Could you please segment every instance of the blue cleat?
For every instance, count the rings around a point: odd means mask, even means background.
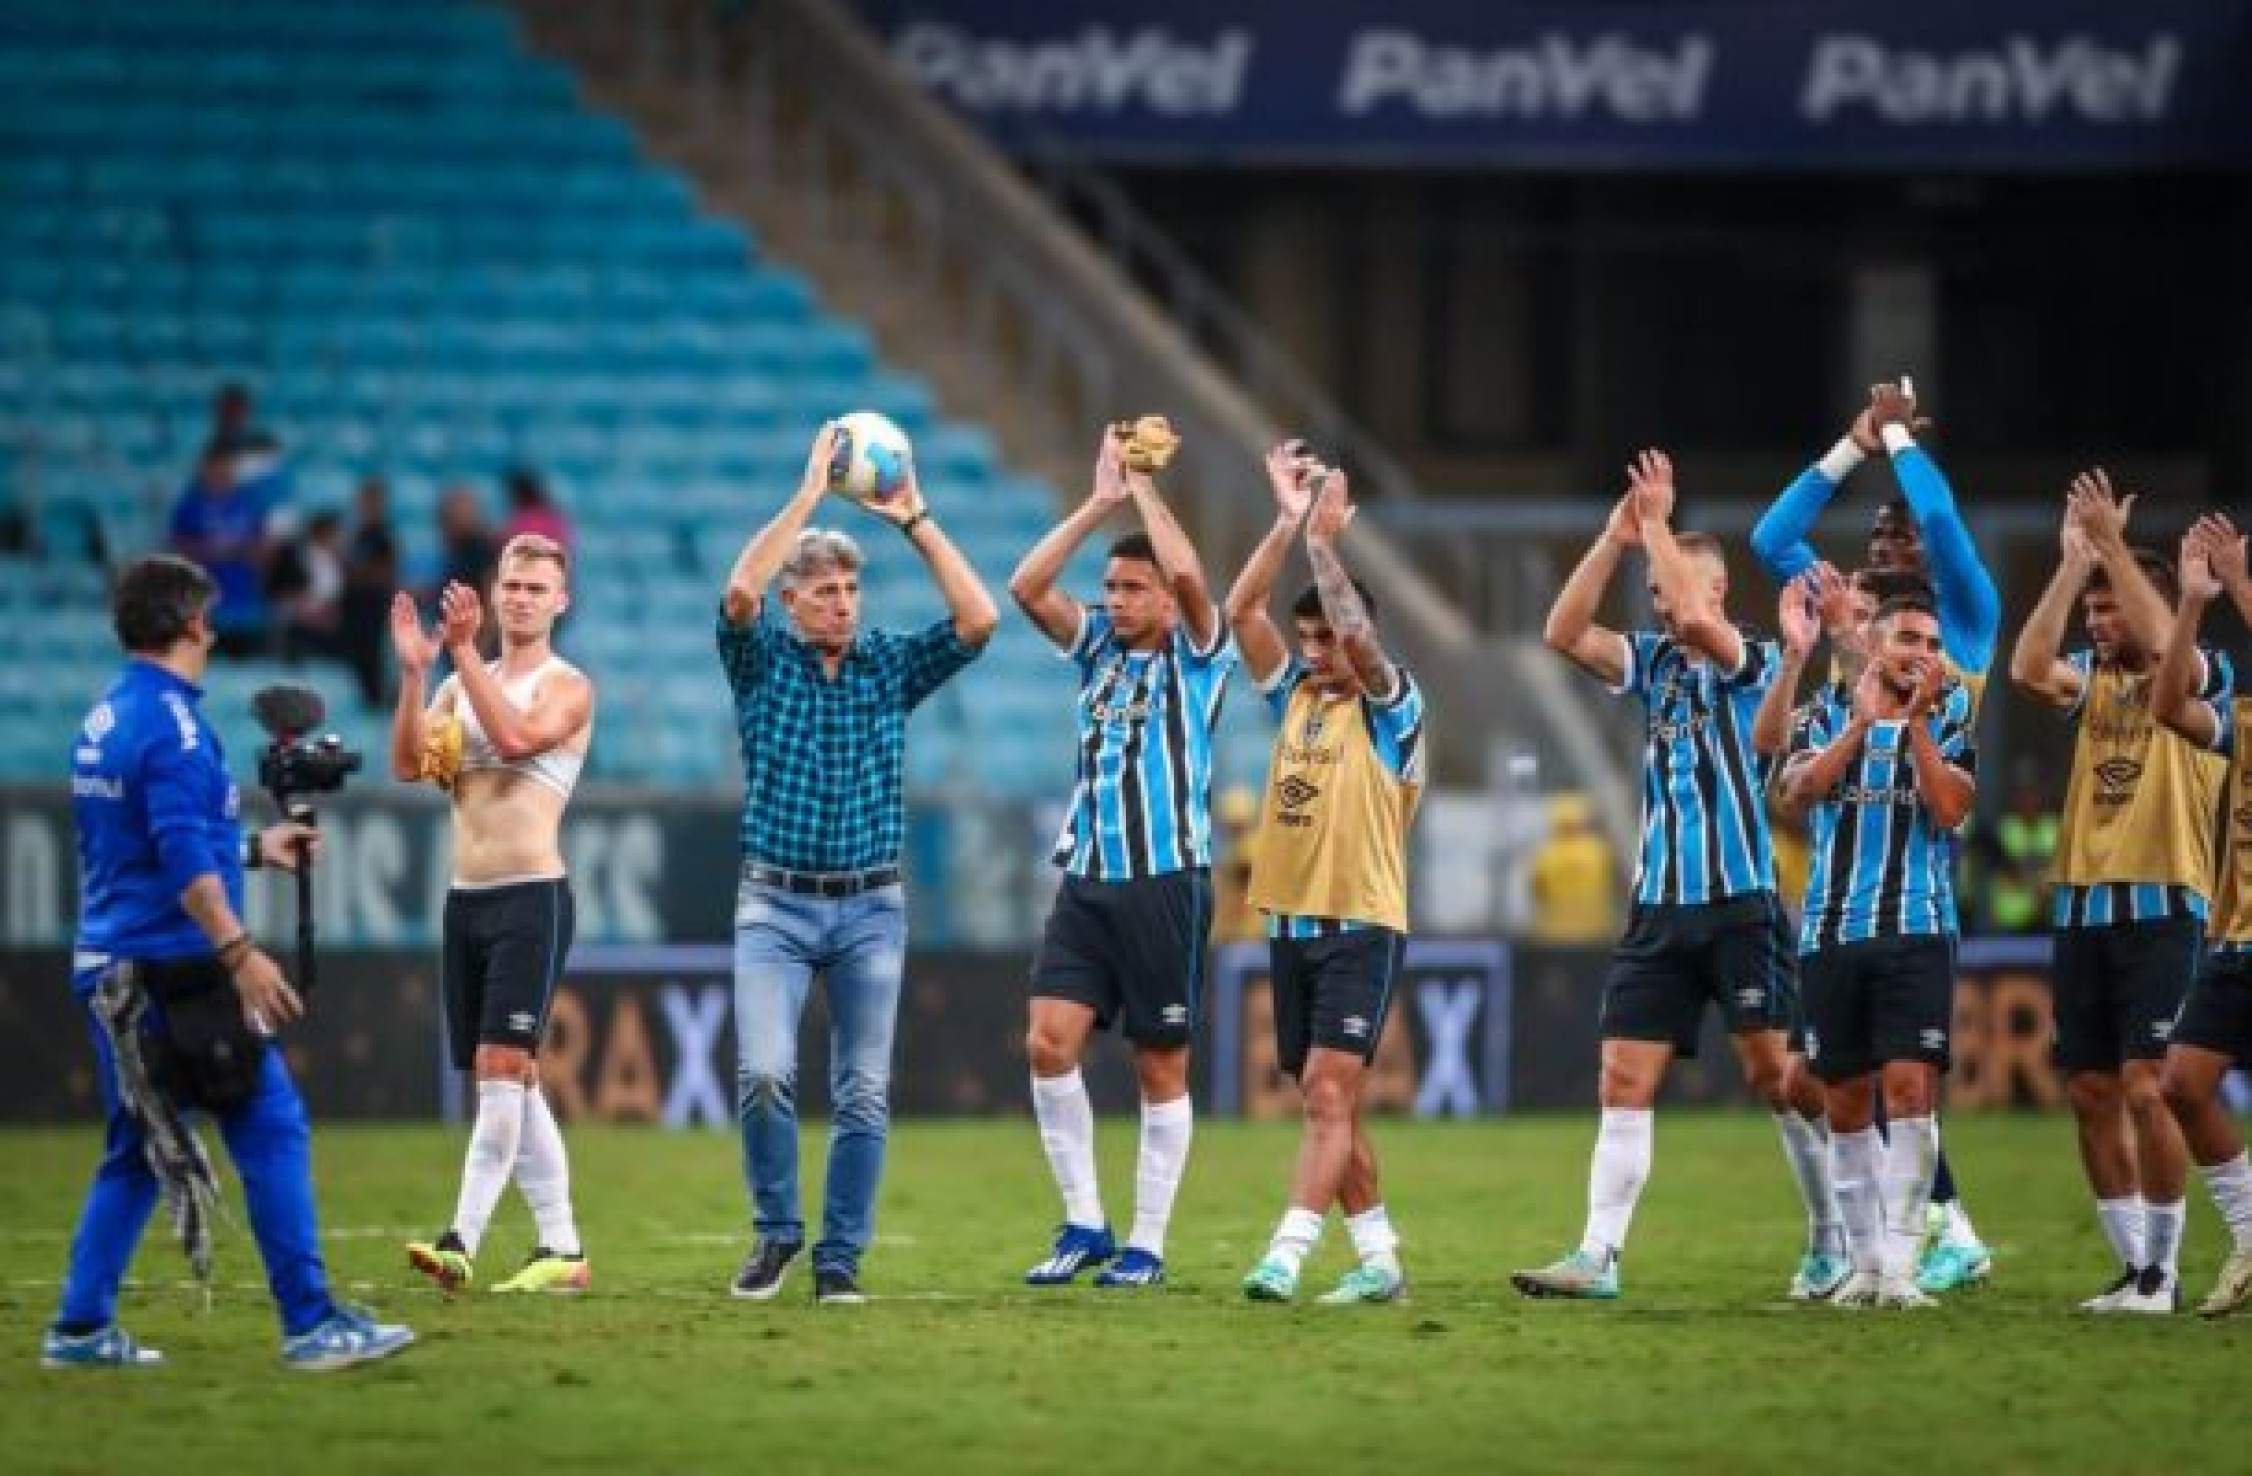
[[[1853,1267],[1847,1259],[1822,1251],[1809,1251],[1805,1253],[1789,1287],[1788,1296],[1791,1301],[1824,1301],[1834,1295],[1850,1277]]]
[[[1119,1254],[1110,1227],[1087,1227],[1067,1223],[1060,1228],[1049,1257],[1025,1273],[1024,1280],[1028,1286],[1069,1285],[1082,1271],[1108,1263]]]
[[[1162,1258],[1142,1248],[1129,1246],[1108,1266],[1096,1275],[1094,1285],[1106,1288],[1128,1288],[1161,1286],[1165,1279],[1164,1263]]]
[[[54,1328],[47,1329],[42,1340],[41,1367],[49,1369],[102,1368],[148,1368],[164,1365],[165,1357],[159,1350],[143,1347],[128,1333],[114,1323],[85,1334],[65,1334]]]
[[[1991,1275],[1992,1254],[1982,1243],[1958,1244],[1943,1241],[1928,1248],[1921,1257],[1915,1278],[1918,1288],[1928,1294],[1939,1295],[1983,1282]]]
[[[366,1310],[339,1306],[328,1318],[305,1332],[285,1339],[281,1350],[284,1363],[292,1369],[310,1372],[332,1371],[393,1356],[414,1341],[414,1333],[406,1326],[379,1324]]]

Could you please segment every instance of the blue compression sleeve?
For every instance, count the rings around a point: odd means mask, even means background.
[[[1755,526],[1751,535],[1752,547],[1761,564],[1778,583],[1786,583],[1818,562],[1808,536],[1838,486],[1818,464],[1807,467],[1780,495]]]
[[[1998,590],[1960,516],[1950,484],[1931,457],[1913,442],[1899,445],[1892,452],[1893,468],[1926,547],[1946,652],[1966,671],[1983,674],[1991,667],[1998,638],[2000,607]]]

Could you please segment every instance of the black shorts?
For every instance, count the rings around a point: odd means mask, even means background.
[[[2171,1043],[2209,1051],[2232,1058],[2241,1065],[2252,1062],[2252,947],[2208,953],[2186,998],[2171,1033]]]
[[[1095,1011],[1098,1029],[1120,1022],[1127,1038],[1138,1044],[1163,1047],[1189,1044],[1199,1016],[1212,909],[1210,873],[1197,868],[1130,881],[1094,881],[1067,874],[1061,880],[1032,968],[1032,995],[1084,1004]]]
[[[2052,983],[2055,1026],[2055,1063],[2064,1073],[2116,1072],[2124,1061],[2162,1059],[2192,978],[2198,973],[2203,940],[2203,922],[2188,916],[2089,927],[2059,928],[2054,933]]]
[[[1945,1070],[1951,1062],[1950,1044],[1956,971],[1953,939],[1933,936],[1883,938],[1820,949],[1800,959],[1806,1023],[1806,1054],[1809,1067],[1820,1080],[1835,1083],[1869,1075],[1888,1062],[1920,1062]]]
[[[1386,928],[1373,927],[1315,937],[1270,939],[1270,972],[1278,1061],[1283,1071],[1294,1079],[1301,1075],[1309,1049],[1317,1047],[1351,1053],[1366,1061],[1372,1058],[1384,1029],[1406,941],[1403,935]]]
[[[1796,1015],[1795,963],[1788,917],[1774,893],[1765,891],[1705,905],[1636,904],[1610,963],[1603,994],[1600,1028],[1601,1038],[1669,1042],[1680,1057],[1694,1058],[1704,1008],[1709,1001],[1719,1008],[1731,1033],[1791,1029]]]
[[[450,1055],[456,1069],[470,1070],[477,1046],[486,1044],[536,1050],[542,1039],[553,991],[571,946],[575,922],[574,902],[567,879],[558,878],[480,889],[455,889],[448,892],[444,910],[442,990]]]

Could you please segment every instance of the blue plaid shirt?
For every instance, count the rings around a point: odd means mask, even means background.
[[[818,652],[778,621],[766,619],[763,610],[740,626],[720,614],[715,638],[734,698],[746,777],[740,840],[745,859],[807,873],[857,871],[898,863],[904,843],[904,731],[907,715],[981,652],[960,640],[949,618],[913,634],[868,629],[856,637],[832,681]]]

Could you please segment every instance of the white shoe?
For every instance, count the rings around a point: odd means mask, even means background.
[[[2180,1310],[2181,1297],[2179,1277],[2156,1266],[2144,1269],[2135,1283],[2120,1294],[2106,1311],[2119,1314],[2170,1315]]]
[[[1831,1305],[1852,1308],[1863,1308],[1878,1305],[1882,1288],[1878,1273],[1868,1270],[1855,1270],[1829,1299]]]
[[[2101,1293],[2080,1303],[2079,1310],[2091,1313],[2106,1313],[2116,1310],[2118,1302],[2123,1296],[2132,1295],[2136,1288],[2139,1274],[2134,1267],[2123,1268],[2115,1280]]]
[[[1915,1309],[1936,1306],[1937,1302],[1918,1288],[1911,1272],[1882,1277],[1877,1297],[1877,1306],[1889,1309]]]

